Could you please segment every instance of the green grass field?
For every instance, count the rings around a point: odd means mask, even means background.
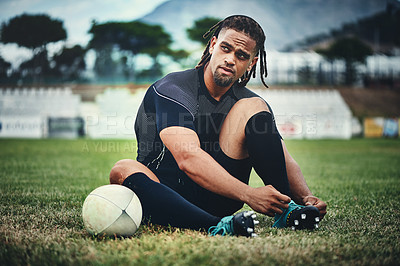
[[[288,229],[271,229],[272,218],[259,215],[258,238],[252,239],[241,237],[209,237],[203,232],[146,226],[141,226],[135,236],[126,239],[94,238],[86,233],[81,216],[81,209],[84,199],[94,188],[108,183],[109,170],[117,160],[124,158],[135,158],[135,143],[126,141],[80,139],[82,140],[0,140],[0,265],[116,265],[120,264],[151,265],[304,265],[312,264],[335,265],[400,265],[400,140],[373,140],[357,139],[349,141],[333,140],[305,141],[287,141],[288,148],[301,167],[311,189],[315,194],[328,203],[328,213],[317,231],[292,231]],[[251,186],[261,185],[260,181],[254,174],[251,180]]]

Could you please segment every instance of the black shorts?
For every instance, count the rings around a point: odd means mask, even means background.
[[[203,188],[192,180],[183,172],[172,168],[168,169],[162,169],[152,170],[159,179],[161,183],[166,185],[178,193],[190,202],[211,214],[216,216],[223,217],[229,215],[231,215],[243,207],[243,202],[230,199],[214,193]],[[238,160],[230,158],[219,148],[214,150],[213,154],[210,155],[225,169],[233,176],[244,183],[248,185],[251,169],[252,167],[249,158]]]

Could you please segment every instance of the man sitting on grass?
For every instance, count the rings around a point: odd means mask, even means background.
[[[242,212],[233,216],[245,203],[256,212],[275,217],[274,228],[314,229],[326,213],[326,204],[311,193],[298,165],[288,152],[276,126],[271,108],[263,99],[245,87],[250,78],[256,74],[256,64],[259,60],[261,80],[267,88],[263,78],[267,76],[266,55],[264,48],[265,36],[259,24],[248,16],[235,15],[220,21],[205,35],[212,35],[200,61],[195,69],[170,74],[150,86],[139,109],[135,126],[138,144],[138,152],[137,161],[128,159],[118,161],[112,169],[110,175],[110,183],[121,184],[133,190],[138,196],[142,204],[145,221],[155,224],[184,228],[208,230],[211,235],[220,234],[254,236],[255,215],[251,212]],[[266,186],[254,188],[248,185],[250,173],[253,167]]]

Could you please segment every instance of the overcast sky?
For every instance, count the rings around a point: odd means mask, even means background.
[[[141,17],[152,11],[155,7],[168,0],[0,0],[0,23],[7,22],[10,18],[24,13],[33,14],[45,13],[54,18],[60,19],[64,22],[64,26],[67,31],[67,45],[79,44],[86,45],[90,37],[87,33],[91,25],[91,21],[94,19],[99,22],[104,22],[112,20],[123,21],[130,21]],[[30,53],[23,49],[17,49],[15,45],[0,45],[0,55],[8,61],[13,60],[13,63],[19,63],[18,61],[24,60]]]

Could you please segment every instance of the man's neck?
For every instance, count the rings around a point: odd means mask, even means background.
[[[218,101],[219,101],[222,96],[229,90],[232,85],[231,83],[228,87],[221,87],[216,85],[213,77],[213,73],[212,73],[210,68],[208,67],[208,63],[207,63],[204,68],[204,82],[209,93],[212,97]]]

